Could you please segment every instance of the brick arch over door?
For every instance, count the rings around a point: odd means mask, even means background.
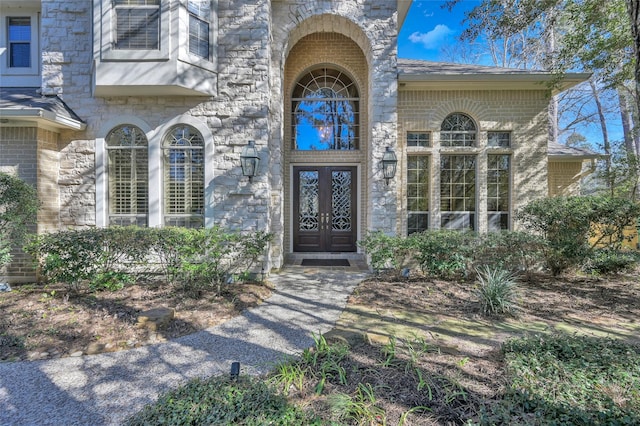
[[[357,216],[353,218],[356,224],[366,223],[366,209],[361,208],[364,204],[367,183],[366,174],[367,155],[369,147],[368,102],[369,68],[364,54],[357,43],[342,34],[325,32],[319,32],[302,37],[296,45],[291,48],[284,69],[284,95],[281,99],[283,111],[283,139],[281,147],[284,159],[284,171],[285,251],[293,250],[293,229],[295,205],[292,189],[294,182],[294,169],[301,165],[352,167],[350,174],[354,172],[354,183],[359,184],[360,190],[354,198],[354,210]],[[298,81],[311,71],[325,68],[346,74],[358,89],[359,101],[359,140],[358,149],[335,151],[308,151],[292,149],[292,94]]]

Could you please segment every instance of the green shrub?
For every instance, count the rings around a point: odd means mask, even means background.
[[[376,271],[380,271],[390,269],[398,274],[410,259],[414,247],[412,245],[414,241],[410,238],[406,238],[399,236],[390,236],[381,231],[369,231],[363,240],[358,241],[358,244],[370,258],[372,268]]]
[[[479,242],[477,233],[449,230],[433,230],[411,235],[412,245],[414,249],[414,257],[424,274],[445,278],[465,276],[473,260],[473,254]]]
[[[480,236],[476,248],[473,253],[473,267],[477,268],[483,265],[505,269],[513,273],[529,273],[540,267],[544,264],[544,254],[545,242],[538,236],[528,233],[512,231],[501,231],[499,232],[491,232],[485,235]]]
[[[112,227],[110,228],[90,228],[75,230],[68,230],[38,235],[27,245],[26,250],[34,256],[39,262],[41,272],[46,281],[66,283],[71,289],[78,290],[84,282],[89,283],[92,290],[107,289],[113,289],[119,286],[114,280],[124,284],[134,279],[125,277],[128,273],[127,269],[133,265],[144,264],[150,246],[146,238],[144,229],[135,227]]]
[[[271,234],[263,232],[243,233],[225,230],[216,226],[211,228],[197,229],[184,229],[179,231],[182,238],[181,244],[177,245],[177,263],[169,268],[170,275],[174,282],[179,282],[187,293],[198,296],[201,291],[207,289],[213,289],[220,293],[225,282],[231,282],[238,276],[247,276],[250,269],[263,253],[272,237]]]
[[[514,314],[517,309],[515,302],[518,295],[517,288],[517,283],[513,274],[506,270],[498,267],[493,267],[486,266],[479,268],[477,273],[479,286],[476,291],[476,295],[480,303],[483,313],[487,315],[494,315],[498,316]]]
[[[19,178],[5,173],[0,172],[0,267],[10,263],[12,259],[11,251],[15,247],[19,247],[24,241],[26,235],[29,234],[29,227],[35,225],[38,207],[37,193],[36,189]]]
[[[624,227],[631,223],[635,223],[636,218],[640,215],[640,206],[629,200],[600,197],[556,197],[537,200],[530,203],[516,215],[522,222],[525,228],[545,239],[545,258],[546,264],[553,274],[557,275],[570,267],[578,265],[589,253],[596,243],[590,244],[588,239],[596,234],[592,224],[600,224],[600,231],[603,237],[599,242],[604,242],[606,237],[619,236],[617,240],[613,238],[612,245],[621,242]]]
[[[236,382],[222,377],[214,377],[207,380],[195,380],[180,388],[162,395],[155,404],[149,405],[125,422],[128,426],[165,424],[170,425],[253,425],[257,426],[268,425],[302,425],[319,424],[311,416],[295,406],[288,403],[286,398],[265,382],[248,377],[240,377]]]
[[[634,252],[614,250],[615,249],[598,249],[593,251],[592,251],[582,264],[582,268],[585,272],[595,274],[613,274],[622,272],[631,269],[638,264],[639,260],[638,254]]]
[[[47,281],[64,282],[77,291],[86,282],[91,290],[116,290],[136,280],[138,274],[154,274],[159,264],[165,280],[180,285],[191,295],[198,296],[203,289],[215,288],[220,293],[222,283],[230,276],[236,274],[246,274],[264,251],[272,235],[261,231],[249,234],[226,231],[218,227],[202,229],[168,228],[111,227],[63,231],[36,236],[26,249],[39,260],[42,274]]]

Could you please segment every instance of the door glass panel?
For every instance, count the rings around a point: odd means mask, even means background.
[[[347,171],[332,171],[332,216],[332,230],[341,231],[350,231],[352,227],[351,200],[351,172]]]
[[[299,230],[304,231],[315,231],[319,230],[319,188],[318,171],[299,171]]]

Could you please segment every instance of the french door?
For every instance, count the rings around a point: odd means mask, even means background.
[[[351,252],[356,251],[357,230],[356,198],[357,182],[357,168],[348,166],[298,166],[293,168],[293,227],[294,251],[301,252]]]

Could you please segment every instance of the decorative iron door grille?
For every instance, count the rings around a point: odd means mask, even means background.
[[[294,167],[293,224],[294,251],[301,252],[348,252],[356,251],[357,228],[356,201],[356,167],[301,166]]]

